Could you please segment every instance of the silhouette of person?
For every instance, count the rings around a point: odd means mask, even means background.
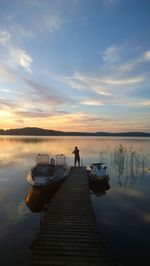
[[[78,166],[80,166],[80,159],[79,150],[77,146],[76,146],[74,151],[73,152],[74,156],[75,154],[74,160],[74,164],[76,168],[76,164],[78,161]]]

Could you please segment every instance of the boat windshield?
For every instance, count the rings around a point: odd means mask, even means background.
[[[47,154],[38,154],[36,158],[36,161],[37,165],[40,165],[43,164],[41,165],[45,164],[49,164],[49,155]]]
[[[66,163],[65,155],[63,154],[57,154],[56,157],[56,165],[59,166],[65,165]]]

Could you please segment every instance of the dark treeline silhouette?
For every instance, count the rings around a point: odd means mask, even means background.
[[[116,132],[118,133],[104,132],[67,132],[52,130],[45,129],[34,127],[25,127],[27,128],[22,128],[12,129],[6,130],[0,129],[0,135],[19,135],[24,136],[22,135],[29,136],[113,136],[130,137],[150,137],[150,133],[142,132]]]

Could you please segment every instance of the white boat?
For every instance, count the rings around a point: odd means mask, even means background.
[[[48,154],[38,154],[36,157],[36,164],[30,171],[26,178],[26,179],[31,185],[39,187],[44,186],[53,185],[57,182],[64,179],[68,174],[69,168],[67,167],[65,155],[61,154],[56,155],[56,159],[52,158],[50,159]]]
[[[109,179],[109,177],[107,173],[107,168],[104,163],[94,163],[90,165],[86,168],[88,172],[89,178],[92,180],[100,182],[101,181],[108,181]]]

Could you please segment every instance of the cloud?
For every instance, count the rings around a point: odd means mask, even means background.
[[[73,100],[68,98],[65,94],[55,89],[54,88],[39,84],[38,83],[26,78],[23,78],[24,81],[28,86],[31,90],[32,91],[32,95],[30,95],[31,99],[35,102],[35,100],[40,102],[41,103],[55,106],[56,105],[69,104],[69,105],[74,103],[74,101]]]
[[[31,38],[33,39],[35,35],[35,32],[30,30],[31,29],[26,29],[24,26],[20,25],[14,25],[13,27],[12,25],[11,32],[15,39],[16,36],[17,41],[18,39],[20,43],[22,40],[23,40]],[[16,35],[17,32],[17,37]]]
[[[64,79],[66,78],[62,79],[65,80],[65,81],[70,87],[75,89],[79,90],[83,91],[81,90],[86,90],[87,89],[87,85],[82,82],[83,81],[79,79],[79,80],[72,78],[68,79],[70,78]]]
[[[60,29],[66,20],[62,14],[63,2],[62,5],[60,0],[60,6],[56,4],[55,5],[55,1],[40,1],[28,0],[18,5],[15,11],[14,8],[12,12],[8,17],[8,18],[12,25],[11,28],[13,31],[15,36],[16,33],[16,29],[20,31],[17,31],[20,35],[20,37],[35,37],[39,34],[48,34],[50,33],[52,35]],[[21,25],[20,23],[21,20]]]
[[[120,86],[125,87],[123,86],[128,86],[128,88],[131,86],[136,85],[144,81],[144,77],[142,76],[124,77],[116,77],[111,74],[111,76],[107,75],[107,77],[105,76],[101,76],[97,74],[97,76],[87,75],[85,73],[85,75],[78,73],[77,75],[76,72],[73,76],[67,77],[62,78],[63,81],[73,88],[79,90],[86,90],[93,91],[104,96],[111,96],[114,91],[113,88],[114,88],[116,92],[116,86]]]
[[[131,50],[133,54],[133,48],[129,47],[129,44],[127,48],[125,45],[118,45],[112,44],[112,45],[108,47],[101,53],[102,57],[103,60],[105,64],[103,67],[104,70],[108,72],[118,73],[118,77],[120,74],[120,76],[133,71],[134,70],[139,68],[141,66],[140,65],[150,62],[150,50],[145,51],[140,54],[139,54],[131,59],[129,59],[127,59],[127,55],[131,57]],[[134,48],[134,52],[137,51],[139,52],[139,46],[136,48]]]
[[[59,115],[59,117],[62,116],[69,114],[69,112],[65,111],[60,111],[53,109],[45,108],[41,109],[35,108],[24,108],[24,110],[20,108],[20,111],[19,109],[13,112],[16,114],[14,115],[21,116],[21,118],[43,118],[41,117],[46,118],[51,118]]]
[[[49,112],[48,112],[41,110],[37,110],[32,108],[27,110],[26,109],[24,110],[16,110],[15,113],[18,117],[18,115],[22,117],[21,118],[25,117],[30,118],[40,118],[45,117],[45,118],[50,116],[53,115]]]
[[[9,65],[13,66],[14,68],[18,66],[20,66],[27,71],[31,73],[32,72],[31,69],[31,65],[33,61],[33,60],[29,54],[28,54],[23,50],[19,48],[9,47],[9,56],[8,54],[9,61]]]
[[[150,100],[142,100],[144,101],[137,102],[136,105],[143,107],[150,107]]]
[[[44,1],[38,0],[27,0],[27,3],[32,6],[37,7],[43,7],[43,4],[42,6],[43,2]]]
[[[21,106],[20,105],[18,102],[8,99],[0,97],[0,105],[1,111],[4,110],[12,111]]]
[[[144,77],[142,76],[139,77],[127,78],[122,79],[118,78],[107,78],[102,80],[103,83],[113,85],[130,85],[140,83],[144,80]]]
[[[104,59],[106,63],[101,72],[101,68],[98,73],[84,74],[79,71],[77,71],[71,76],[62,77],[61,80],[69,85],[70,87],[79,91],[81,95],[86,93],[86,98],[79,102],[84,105],[94,106],[103,105],[110,105],[134,108],[141,108],[143,107],[148,108],[150,103],[146,100],[140,101],[136,97],[136,93],[141,90],[141,86],[144,86],[146,81],[146,74],[137,72],[132,73],[131,71],[140,65],[148,62],[150,58],[150,50],[145,51],[138,56],[129,61],[125,61],[123,58],[123,55],[127,55],[127,51],[123,47],[113,45],[105,50],[103,54]],[[115,62],[118,64],[111,64]],[[90,95],[87,97],[88,93]]]
[[[145,76],[143,75],[126,77],[120,75],[120,76],[116,77],[116,73],[110,73],[110,75],[106,76],[90,74],[82,74],[79,72],[75,72],[75,74],[69,77],[60,78],[67,84],[74,89],[80,90],[80,95],[81,93],[80,100],[78,102],[83,105],[88,106],[91,111],[93,106],[106,106],[110,109],[112,105],[117,108],[127,108],[127,107],[135,109],[149,108],[149,102],[145,94],[145,99],[139,101],[139,97],[136,96],[138,91],[141,92],[141,86],[144,86]]]
[[[102,95],[103,96],[111,96],[112,94],[109,90],[109,89],[98,84],[96,85],[92,85],[92,87],[93,91],[94,91],[98,94]]]
[[[90,78],[91,80],[92,85],[93,85],[92,79],[96,81],[95,88],[97,87],[104,88],[105,88],[106,95],[110,95],[112,91],[112,86],[120,86],[120,88],[127,85],[127,89],[134,85],[136,86],[141,83],[144,82],[145,78],[145,73],[141,74],[139,74],[140,69],[139,67],[150,62],[150,50],[147,50],[143,52],[137,56],[129,60],[126,59],[128,54],[130,54],[131,50],[132,49],[126,49],[125,51],[125,46],[121,46],[113,45],[105,49],[105,51],[101,53],[103,59],[106,64],[103,66],[102,75],[100,74],[92,77],[92,76],[83,77],[81,74],[75,75],[76,80],[76,84],[77,83],[77,79],[81,81],[79,83],[78,81],[77,88],[80,88],[80,83],[81,83],[82,81],[81,88],[84,88],[85,80],[85,79]],[[75,87],[75,81],[73,81],[74,83],[74,89]],[[97,93],[99,93],[99,89],[97,89]],[[93,86],[92,87],[94,91],[94,86]],[[125,60],[124,56],[126,56]],[[107,77],[106,75],[105,73],[107,73]],[[139,48],[138,51],[139,53]]]
[[[102,57],[104,61],[113,62],[119,61],[121,59],[121,55],[123,51],[123,48],[122,47],[118,47],[118,46],[113,45],[109,47],[102,53]]]
[[[144,59],[146,60],[150,60],[150,50],[149,50],[145,52],[144,53]]]
[[[97,77],[92,77],[94,76],[84,74],[84,75],[79,72],[76,72],[73,76],[63,77],[60,78],[60,80],[68,84],[71,88],[76,89],[82,91],[93,91],[104,96],[106,96],[111,95],[111,90],[110,92],[109,88],[105,87],[105,85],[101,78]]]
[[[3,119],[5,122],[7,117],[7,121],[13,117],[14,120],[15,118],[15,123],[24,119],[28,119],[28,122],[30,119],[32,123],[33,122],[33,118],[38,120],[41,118],[49,119],[53,117],[59,117],[68,115],[70,113],[67,111],[61,110],[57,110],[57,106],[55,105],[52,106],[52,102],[51,104],[45,104],[45,100],[38,101],[34,101],[34,106],[33,104],[33,100],[28,99],[26,100],[24,96],[22,102],[18,102],[19,96],[16,100],[9,99],[5,97],[0,97],[0,105],[1,113],[0,111],[1,123]],[[11,123],[11,125],[13,120],[8,123],[12,122]],[[58,107],[60,106],[59,104]]]
[[[148,50],[146,51],[137,57],[132,59],[133,60],[129,60],[128,62],[122,64],[118,67],[118,71],[123,74],[124,73],[129,72],[137,68],[142,64],[146,63],[146,62],[150,61],[150,50]]]
[[[90,123],[92,127],[96,122],[96,125],[100,125],[97,123],[103,122],[107,120],[107,121],[111,121],[110,120],[109,118],[101,117],[99,115],[95,115],[89,114],[82,112],[75,112],[77,113],[70,114],[65,116],[69,123],[72,123],[79,124],[85,127],[86,125],[88,128]]]
[[[3,53],[4,51],[3,61],[2,63],[8,66],[9,66],[10,69],[15,69],[19,67],[20,67],[27,71],[31,73],[31,65],[33,61],[33,60],[29,54],[27,52],[20,48],[13,45],[11,41],[11,36],[7,31],[0,29],[0,44],[4,49]]]
[[[94,106],[98,106],[102,105],[102,101],[101,101],[97,99],[84,99],[86,100],[82,100],[80,103],[84,105]]]
[[[35,25],[39,32],[43,33],[50,32],[52,34],[61,28],[61,27],[64,22],[60,17],[55,15],[49,14],[41,14],[40,24],[39,21],[35,22]]]
[[[13,75],[13,74],[8,67],[3,64],[0,63],[0,75],[1,81],[3,81],[10,82],[10,83],[15,81],[15,75]]]
[[[12,127],[13,123],[17,126],[19,126],[19,122],[22,118],[22,122],[26,123],[30,123],[29,126],[30,126],[32,122],[35,126],[36,120],[40,126],[40,119],[45,118],[48,122],[53,116],[53,120],[58,119],[59,122],[61,117],[63,117],[69,114],[69,110],[65,110],[67,106],[73,105],[74,101],[67,96],[67,95],[52,87],[41,84],[23,76],[23,75],[18,74],[19,82],[24,83],[19,90],[16,91],[20,93],[13,92],[13,100],[10,93],[3,93],[4,97],[0,99],[1,119],[2,125],[5,124],[4,128],[5,127]],[[0,75],[5,75],[5,82],[7,80],[11,83],[12,77],[8,75],[10,73],[4,72],[4,68],[3,65],[0,69]],[[9,91],[9,87],[5,86],[5,92]],[[20,94],[22,92],[21,98],[21,102],[20,99]],[[35,119],[35,123],[33,122],[33,118]],[[10,119],[13,117],[13,120]],[[55,121],[52,122],[55,124]]]
[[[0,45],[6,45],[9,41],[10,39],[10,35],[6,30],[0,29]]]
[[[24,108],[24,109],[20,107],[20,108],[16,109],[15,108],[13,112],[7,113],[5,110],[4,113],[0,114],[1,118],[3,114],[7,119],[5,121],[5,127],[13,127],[13,124],[15,124],[15,127],[19,127],[21,123],[25,123],[26,126],[33,126],[59,130],[68,131],[94,131],[95,129],[99,129],[99,125],[105,123],[110,120],[99,116],[82,113],[67,113],[62,111],[52,110],[50,111],[46,110],[44,111],[32,108],[28,109],[28,110]]]

